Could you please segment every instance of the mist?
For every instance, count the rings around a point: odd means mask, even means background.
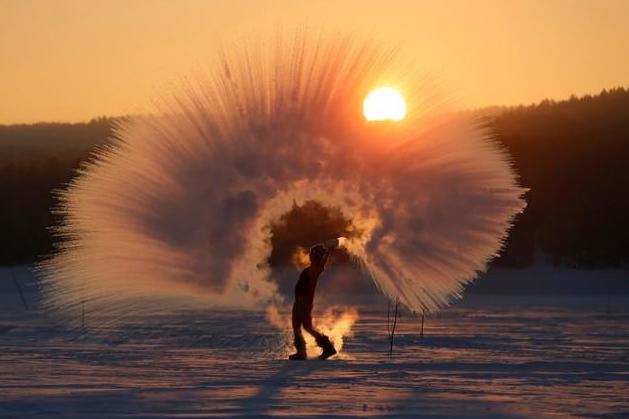
[[[66,314],[84,305],[94,312],[121,315],[145,306],[131,303],[136,298],[149,303],[171,298],[202,302],[211,307],[261,308],[284,299],[269,259],[273,249],[271,227],[294,207],[312,200],[341,214],[351,222],[352,232],[345,249],[358,262],[366,282],[370,281],[387,297],[398,300],[411,311],[434,311],[451,303],[501,249],[514,216],[525,208],[521,189],[507,155],[478,120],[453,108],[448,97],[418,69],[410,69],[391,49],[356,37],[310,36],[298,33],[294,38],[279,37],[273,42],[231,48],[220,53],[214,73],[196,76],[182,82],[179,91],[157,102],[155,114],[119,121],[110,144],[100,149],[63,193],[59,211],[65,220],[57,232],[61,243],[55,256],[41,264],[46,306]],[[392,84],[404,93],[410,110],[401,122],[366,122],[360,113],[362,99],[374,87]]]

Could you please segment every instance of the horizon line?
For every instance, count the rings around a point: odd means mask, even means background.
[[[495,104],[462,108],[458,111],[467,112],[475,112],[492,109],[502,109],[506,111],[517,108],[524,107],[535,107],[547,102],[558,103],[567,102],[573,100],[580,100],[599,96],[606,92],[621,91],[629,91],[629,84],[627,85],[618,85],[611,87],[602,89],[596,93],[586,93],[579,95],[574,94],[560,99],[547,97],[543,99],[526,104],[522,103],[509,105],[504,104],[500,105]],[[142,115],[153,115],[148,111],[147,113],[131,113],[115,115],[99,115],[88,119],[72,120],[35,120],[28,122],[0,122],[0,127],[31,125],[56,124],[67,124],[71,125],[78,124],[88,124],[103,119],[116,119],[125,118]]]

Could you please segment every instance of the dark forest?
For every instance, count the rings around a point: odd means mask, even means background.
[[[535,105],[493,109],[483,119],[510,153],[522,185],[530,189],[526,196],[528,207],[518,218],[503,252],[493,263],[501,266],[524,267],[540,261],[557,266],[588,268],[627,267],[629,263],[629,89],[605,90],[595,96],[574,97],[558,102],[547,100]],[[61,221],[53,211],[58,202],[58,191],[66,186],[95,149],[107,143],[115,122],[115,118],[97,118],[84,124],[47,123],[0,126],[0,265],[32,264],[53,252],[55,239],[51,229]]]

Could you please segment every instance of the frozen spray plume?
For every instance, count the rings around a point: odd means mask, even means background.
[[[128,119],[118,124],[111,145],[97,153],[63,193],[60,208],[65,220],[58,233],[62,240],[57,254],[42,265],[47,306],[65,314],[89,304],[90,311],[119,316],[167,297],[224,306],[259,307],[278,300],[278,286],[267,261],[271,250],[270,225],[297,204],[312,200],[340,210],[361,233],[347,239],[344,247],[360,260],[366,274],[386,296],[397,299],[412,311],[433,311],[450,303],[500,249],[514,215],[523,209],[522,192],[504,151],[492,141],[491,134],[468,115],[448,111],[437,89],[397,59],[397,52],[355,38],[319,35],[314,39],[299,33],[288,42],[284,37],[221,54],[213,74],[183,83],[180,91],[157,105],[157,115]],[[394,86],[405,95],[408,107],[406,118],[397,122],[366,122],[361,112],[362,101],[370,90],[379,86]]]

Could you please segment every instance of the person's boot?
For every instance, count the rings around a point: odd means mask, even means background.
[[[323,350],[322,354],[318,357],[321,359],[326,359],[336,354],[337,352],[327,336],[323,335],[320,338],[316,339],[318,346],[320,346]]]
[[[296,353],[289,355],[289,359],[292,360],[307,360],[306,346],[305,342],[302,337],[302,339],[296,339],[295,342]]]

